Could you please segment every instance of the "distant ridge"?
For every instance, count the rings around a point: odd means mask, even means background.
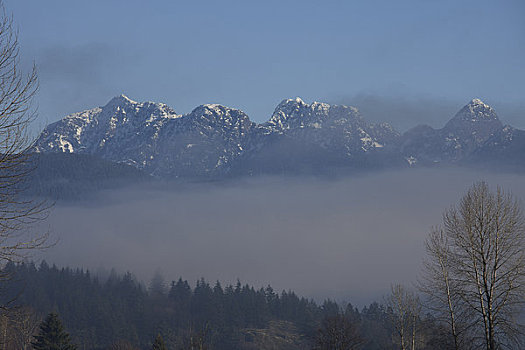
[[[64,153],[87,154],[114,162],[130,165],[156,177],[171,179],[185,178],[198,179],[217,179],[232,175],[337,173],[341,172],[447,164],[493,166],[521,169],[525,167],[524,131],[502,124],[494,110],[479,99],[473,99],[439,130],[422,124],[400,135],[389,123],[369,124],[355,107],[314,102],[309,104],[298,98],[282,100],[266,123],[254,124],[243,111],[216,104],[205,104],[184,115],[177,114],[174,109],[162,103],[136,102],[122,94],[112,99],[104,106],[69,115],[59,121],[47,126],[36,141],[34,151],[40,153]]]

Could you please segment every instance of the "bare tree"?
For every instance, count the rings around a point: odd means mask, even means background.
[[[429,235],[426,241],[426,249],[427,253],[430,258],[425,262],[425,268],[427,272],[422,283],[420,285],[420,290],[429,296],[428,304],[429,308],[437,314],[439,320],[448,324],[450,329],[451,335],[454,341],[455,350],[459,349],[459,338],[457,322],[457,311],[458,307],[457,304],[458,298],[452,295],[456,289],[451,285],[450,266],[450,255],[448,241],[441,228],[434,228]]]
[[[409,291],[399,283],[391,287],[391,294],[386,298],[387,309],[389,313],[397,342],[402,350],[416,350],[418,343],[418,324],[420,317],[421,305],[419,299],[414,293]]]
[[[189,329],[183,338],[183,343],[181,349],[188,350],[206,350],[211,349],[211,331],[208,323],[205,323],[200,330],[196,330],[191,324]]]
[[[24,198],[23,193],[33,167],[30,150],[31,144],[28,127],[35,115],[31,102],[38,87],[36,69],[34,65],[29,75],[22,73],[20,66],[18,36],[17,32],[13,27],[13,20],[7,14],[0,0],[0,268],[8,261],[19,261],[25,257],[28,252],[45,246],[48,235],[39,233],[30,234],[28,228],[37,221],[41,220],[45,215],[49,207],[46,203]]]
[[[487,184],[481,181],[473,185],[463,197],[457,206],[452,207],[443,214],[443,228],[434,229],[427,240],[428,261],[426,262],[422,290],[428,297],[432,309],[447,310],[437,314],[449,325],[450,333],[454,338],[456,349],[483,348],[490,350],[505,348],[515,348],[520,346],[523,329],[518,320],[518,315],[525,303],[525,239],[525,221],[520,203],[512,194],[505,192],[498,187],[495,192],[491,192]]]
[[[343,314],[338,313],[337,315],[326,317],[322,322],[321,326],[318,331],[316,336],[314,350],[355,350],[360,348],[365,342],[360,334],[356,324]]]
[[[3,311],[0,315],[0,328],[1,332],[0,341],[0,346],[2,350],[20,349],[24,350],[32,348],[31,343],[33,339],[33,335],[37,335],[41,320],[31,308],[27,307],[18,307],[12,309]]]
[[[460,289],[458,285],[459,281],[452,275],[452,265],[451,248],[449,239],[441,227],[434,227],[431,231],[426,241],[426,246],[427,258],[424,263],[425,272],[419,282],[419,290],[426,295],[425,305],[433,314],[438,322],[445,324],[454,349],[467,349],[471,347],[469,341],[468,332],[471,316],[468,308],[465,307],[463,300],[458,293]]]

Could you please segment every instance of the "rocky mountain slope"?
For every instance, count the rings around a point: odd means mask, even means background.
[[[215,104],[202,105],[185,115],[180,115],[165,104],[149,102],[138,103],[122,95],[112,99],[105,106],[70,115],[46,127],[35,144],[35,151],[42,153],[72,153],[93,155],[111,161],[131,165],[152,175],[164,178],[217,178],[222,176],[273,173],[330,173],[348,170],[361,170],[442,164],[470,164],[505,160],[514,164],[524,165],[525,132],[503,125],[493,109],[478,99],[472,100],[439,130],[425,125],[418,126],[401,135],[387,123],[375,124],[367,123],[356,108],[316,102],[309,104],[298,98],[282,100],[267,123],[256,124],[242,111]]]

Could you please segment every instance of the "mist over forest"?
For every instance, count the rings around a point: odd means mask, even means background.
[[[237,279],[258,287],[270,284],[277,290],[292,289],[300,295],[321,301],[327,298],[363,305],[382,298],[389,290],[392,283],[410,284],[416,282],[424,255],[424,241],[431,227],[440,224],[442,212],[455,203],[475,181],[486,180],[493,187],[497,185],[512,192],[521,199],[525,198],[525,175],[499,174],[452,168],[393,171],[336,179],[270,177],[239,180],[235,182],[201,184],[173,187],[167,185],[147,188],[134,187],[103,193],[92,200],[73,203],[57,202],[46,224],[59,243],[38,257],[61,266],[87,267],[93,272],[115,269],[120,272],[130,271],[147,284],[156,271],[161,271],[167,282],[180,278],[195,281],[202,277],[211,281],[219,280],[224,283],[235,283]]]

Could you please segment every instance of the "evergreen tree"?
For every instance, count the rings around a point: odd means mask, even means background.
[[[56,313],[50,313],[41,324],[39,335],[35,336],[35,340],[32,344],[35,350],[75,350],[77,349],[76,345],[71,344],[69,334],[64,329],[61,321]]]
[[[167,350],[165,343],[161,335],[159,333],[156,337],[152,347],[152,350]]]
[[[166,289],[167,289],[166,285],[165,280],[160,270],[157,270],[154,275],[150,282],[149,287],[149,291],[151,295],[156,296],[162,296],[166,294]]]

